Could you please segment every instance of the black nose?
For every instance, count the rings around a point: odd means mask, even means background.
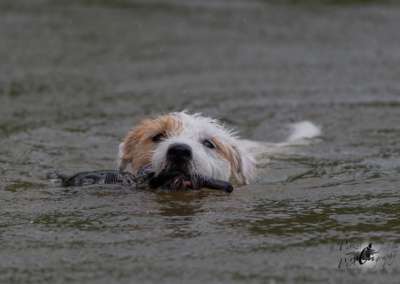
[[[167,159],[173,162],[186,162],[192,159],[192,150],[190,146],[186,144],[178,143],[172,145],[168,148],[167,155]]]

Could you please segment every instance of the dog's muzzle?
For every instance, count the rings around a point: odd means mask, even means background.
[[[167,150],[166,157],[166,168],[159,174],[157,178],[159,183],[168,188],[173,189],[182,189],[187,188],[189,184],[192,184],[191,181],[190,165],[193,157],[192,149],[189,145],[182,143],[176,143],[169,146]]]

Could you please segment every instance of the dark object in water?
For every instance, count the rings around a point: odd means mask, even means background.
[[[158,176],[153,175],[149,180],[149,184],[150,188],[155,189],[160,187],[163,186],[165,187],[170,186],[179,179],[179,181],[183,181],[185,179],[181,172],[167,171],[162,171],[162,172],[157,175]],[[176,188],[181,187],[176,184],[175,184],[174,188]]]
[[[202,186],[200,187],[203,187],[211,189],[222,190],[228,193],[231,193],[233,190],[234,189],[231,183],[225,181],[213,179],[211,178],[203,178],[202,181]]]
[[[71,186],[84,186],[96,184],[117,184],[127,186],[134,186],[139,182],[139,178],[135,176],[130,173],[116,170],[104,170],[100,171],[82,172],[69,177],[64,175],[56,174],[52,174],[51,179],[56,179],[61,180],[61,185],[66,187]]]
[[[180,172],[166,171],[161,173],[157,176],[153,176],[149,181],[149,186],[152,188],[157,188],[161,186],[174,189],[183,189],[188,188],[195,189],[206,188],[218,190],[222,190],[229,193],[233,192],[233,187],[231,183],[224,181],[202,176],[197,176],[193,179],[189,179]]]
[[[55,173],[49,174],[47,178],[59,181],[63,187],[76,186],[85,186],[97,184],[110,184],[127,186],[139,188],[140,187],[148,186],[153,189],[162,187],[167,189],[178,190],[189,188],[194,189],[207,188],[211,189],[222,190],[229,193],[233,191],[233,186],[228,182],[205,177],[198,176],[192,180],[188,178],[180,172],[176,171],[165,171],[156,176],[150,170],[143,170],[136,176],[128,172],[124,172],[116,170],[103,170],[99,171],[82,172],[71,176],[67,176]]]

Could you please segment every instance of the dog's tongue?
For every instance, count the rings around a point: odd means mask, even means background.
[[[175,191],[185,190],[192,187],[192,183],[191,179],[182,173],[180,172],[168,172],[164,171],[166,172],[162,172],[158,175],[153,177],[149,180],[149,186],[152,188],[157,188],[159,187],[170,190]]]
[[[206,177],[202,177],[200,176],[193,180],[189,177],[179,172],[162,172],[157,176],[153,176],[149,181],[149,186],[152,188],[164,187],[173,190],[199,189],[203,187],[209,188],[211,189],[222,190],[229,193],[233,191],[233,186],[229,182]]]
[[[184,190],[190,188],[192,188],[192,181],[187,179],[183,176],[177,176],[171,181],[169,185],[170,189],[175,190]]]

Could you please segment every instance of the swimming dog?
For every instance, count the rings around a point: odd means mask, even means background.
[[[168,184],[179,184],[180,188],[190,187],[192,182],[199,176],[208,177],[219,180],[232,182],[236,185],[244,185],[250,183],[256,175],[256,154],[266,150],[272,146],[264,143],[241,139],[233,130],[227,128],[217,120],[198,114],[190,114],[186,112],[175,112],[149,119],[142,120],[139,124],[128,132],[119,147],[119,169],[128,171],[133,174],[137,174],[144,170],[150,168],[156,175],[163,175],[170,172],[181,173],[173,176],[178,180]],[[296,126],[289,139],[285,143],[275,144],[274,147],[280,147],[307,138],[312,138],[320,134],[319,128],[309,122],[305,122]]]

